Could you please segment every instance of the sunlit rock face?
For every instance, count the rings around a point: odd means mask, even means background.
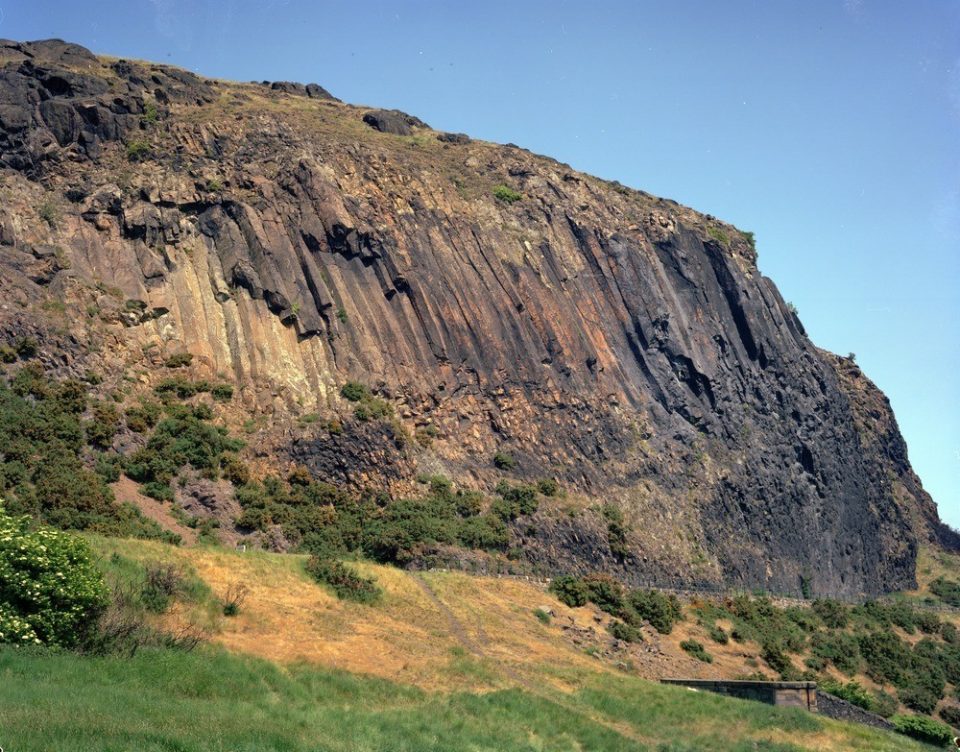
[[[589,176],[525,150],[436,132],[414,116],[345,105],[316,84],[233,84],[207,80],[168,66],[101,60],[73,44],[0,42],[0,156],[3,197],[0,219],[0,337],[12,339],[29,330],[39,337],[47,366],[75,374],[94,364],[132,383],[150,384],[169,353],[192,352],[194,376],[233,380],[245,412],[235,420],[258,420],[257,451],[267,462],[299,462],[321,477],[349,486],[409,490],[418,473],[443,473],[466,485],[490,489],[502,473],[490,461],[496,451],[511,455],[517,479],[558,478],[568,495],[512,531],[519,555],[545,572],[609,570],[634,583],[740,586],[828,594],[873,593],[912,586],[918,536],[950,542],[909,463],[886,399],[848,361],[816,349],[772,282],[758,273],[751,235],[672,202]],[[361,381],[397,408],[393,421],[358,422],[338,392],[347,380]],[[627,546],[612,547],[602,504],[622,510]]]

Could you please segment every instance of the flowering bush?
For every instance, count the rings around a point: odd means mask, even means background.
[[[83,539],[71,534],[41,526],[32,528],[29,517],[11,517],[0,504],[0,642],[24,644],[28,642],[69,647],[76,646],[95,624],[97,618],[107,603],[107,590],[101,574],[92,562],[89,548]]]

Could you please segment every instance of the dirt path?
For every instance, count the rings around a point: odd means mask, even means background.
[[[117,501],[121,503],[129,503],[141,511],[145,517],[156,522],[163,528],[180,535],[184,544],[194,544],[197,539],[196,531],[180,523],[163,503],[140,493],[137,484],[126,476],[122,476],[112,487]]]

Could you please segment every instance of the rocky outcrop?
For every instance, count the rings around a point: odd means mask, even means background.
[[[934,509],[910,469],[894,422],[866,423],[843,365],[814,346],[772,282],[759,274],[750,235],[674,203],[599,180],[522,149],[457,138],[397,138],[429,127],[404,113],[353,108],[294,84],[224,84],[167,67],[122,61],[108,65],[65,44],[3,43],[0,59],[0,113],[5,187],[13,198],[0,211],[0,286],[36,302],[55,297],[77,312],[66,325],[76,340],[96,343],[105,371],[139,373],[145,382],[166,353],[189,351],[198,376],[233,379],[245,412],[264,416],[274,428],[267,443],[273,456],[353,487],[409,488],[418,472],[443,473],[465,484],[491,489],[504,474],[491,463],[498,450],[514,457],[513,480],[558,477],[569,496],[514,529],[518,550],[543,572],[618,569],[628,580],[686,585],[718,583],[783,591],[851,594],[901,588],[913,584],[917,520],[937,521]],[[393,420],[364,422],[338,394],[349,379],[363,382],[394,408]],[[614,547],[600,505],[621,509],[624,533]],[[304,413],[336,421],[338,431],[297,426]]]

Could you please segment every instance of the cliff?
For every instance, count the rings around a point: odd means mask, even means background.
[[[936,509],[912,472],[892,414],[868,419],[878,393],[852,376],[852,364],[816,348],[772,282],[759,273],[751,235],[668,200],[601,180],[525,150],[433,131],[415,117],[343,104],[316,84],[219,82],[162,65],[98,58],[74,44],[0,42],[0,296],[0,342],[30,334],[39,341],[41,360],[63,373],[103,372],[107,385],[150,385],[173,353],[191,353],[193,377],[231,379],[243,408],[227,418],[259,425],[252,447],[264,463],[300,462],[317,476],[347,485],[407,490],[418,473],[442,473],[466,485],[490,489],[504,472],[491,461],[497,451],[516,478],[557,477],[569,495],[513,529],[517,555],[546,572],[608,569],[633,582],[731,585],[858,595],[912,586],[918,537],[940,536]],[[339,392],[346,381],[360,381],[397,408],[395,421],[356,421]],[[622,514],[622,545],[612,545],[607,507]]]

